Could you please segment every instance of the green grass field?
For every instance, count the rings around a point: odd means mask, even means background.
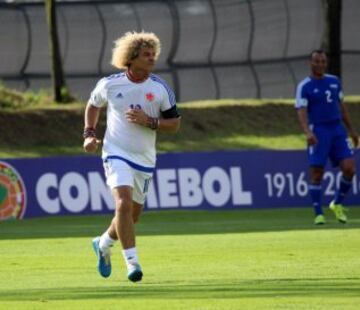
[[[332,309],[360,309],[360,207],[351,209],[349,224],[338,224],[327,212],[328,223],[322,227],[314,227],[312,209],[245,210],[233,211],[169,211],[145,213],[137,228],[138,234],[137,244],[145,276],[141,283],[133,284],[126,279],[124,262],[118,245],[113,252],[113,275],[108,279],[103,279],[97,274],[95,256],[91,247],[91,239],[103,231],[111,220],[110,216],[55,217],[17,221],[0,222],[0,310],[156,310],[163,310]],[[181,103],[182,127],[177,135],[159,135],[158,148],[160,152],[248,149],[305,149],[305,141],[298,124],[292,100],[255,100],[248,99]],[[45,94],[11,92],[0,86],[0,158],[31,157],[61,155],[84,155],[82,148],[83,113],[84,103],[54,105]],[[347,98],[354,126],[360,128],[360,97]],[[99,138],[105,126],[104,116],[99,123]]]
[[[136,285],[126,280],[124,263],[118,246],[113,251],[113,275],[108,279],[102,279],[95,270],[96,259],[91,247],[91,239],[105,228],[111,216],[54,217],[21,221],[9,221],[0,223],[1,262],[0,267],[0,310],[50,310],[54,309],[89,310],[127,309],[136,310],[221,310],[246,309],[360,309],[360,208],[352,208],[350,212],[350,222],[345,225],[338,223],[327,213],[328,224],[316,228],[312,223],[313,218],[311,209],[293,209],[221,211],[169,211],[145,213],[138,227],[138,247],[144,273],[144,280]]]

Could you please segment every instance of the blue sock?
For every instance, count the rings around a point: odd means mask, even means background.
[[[334,202],[336,204],[341,204],[344,199],[347,192],[348,192],[352,185],[352,179],[346,179],[343,175],[340,181],[340,185],[336,192]]]
[[[321,202],[322,193],[322,189],[321,184],[309,184],[308,189],[309,187],[309,192],[312,202],[313,207],[314,209],[315,215],[319,215],[323,214]]]

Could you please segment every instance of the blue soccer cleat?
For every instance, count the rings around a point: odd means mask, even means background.
[[[135,263],[136,264],[128,264],[128,274],[127,276],[130,281],[135,282],[141,281],[143,276],[143,273],[139,264]]]
[[[95,252],[98,259],[97,268],[100,275],[105,278],[109,277],[111,273],[111,265],[110,254],[110,250],[106,253],[100,250],[99,244],[100,240],[100,237],[95,237],[92,241],[93,248]]]

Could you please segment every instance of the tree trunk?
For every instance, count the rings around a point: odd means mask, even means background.
[[[51,70],[52,82],[54,97],[55,102],[66,102],[70,101],[70,97],[66,84],[63,72],[62,63],[60,52],[60,48],[58,36],[56,14],[56,7],[55,0],[45,0],[45,6],[48,26],[49,38],[50,51],[51,61]]]
[[[324,41],[324,48],[327,53],[329,62],[328,70],[330,74],[333,74],[341,77],[341,22],[342,4],[342,0],[323,0],[326,10],[326,29]]]

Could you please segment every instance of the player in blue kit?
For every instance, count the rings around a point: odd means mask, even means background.
[[[353,177],[356,170],[352,147],[347,138],[348,133],[351,138],[354,147],[358,147],[359,136],[352,126],[347,108],[343,102],[343,94],[340,80],[336,76],[325,74],[327,66],[327,57],[324,51],[320,50],[314,50],[310,56],[310,61],[311,75],[300,82],[297,87],[296,94],[296,105],[298,117],[302,129],[306,137],[308,146],[307,148],[310,167],[310,177],[309,192],[315,212],[315,224],[325,224],[325,218],[323,214],[321,201],[322,199],[322,191],[321,184],[327,159],[329,158],[334,166],[339,166],[342,172],[342,176],[334,198],[331,202],[329,206],[334,213],[338,221],[345,224],[348,220],[342,203],[346,194],[351,187]]]

